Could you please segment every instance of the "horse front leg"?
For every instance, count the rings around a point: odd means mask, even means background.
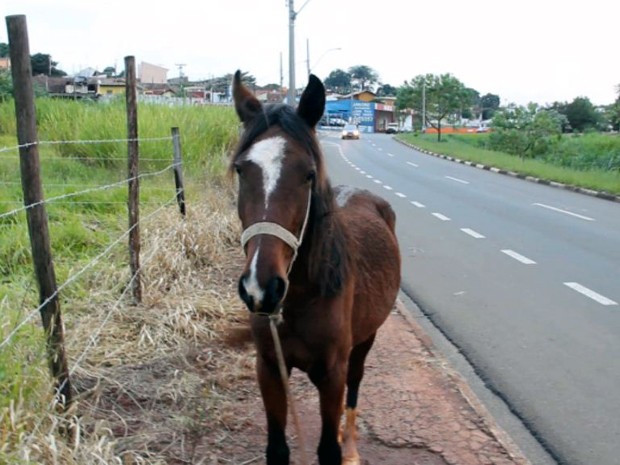
[[[257,358],[257,376],[267,419],[268,439],[266,451],[266,461],[267,465],[289,465],[290,452],[286,440],[285,434],[287,415],[287,401],[282,379],[276,366],[268,366],[259,354]]]
[[[354,347],[350,354],[347,375],[346,417],[345,422],[342,445],[343,453],[343,465],[360,465],[360,457],[357,450],[357,429],[356,425],[358,397],[360,384],[364,375],[364,366],[366,357],[374,342],[376,333],[365,341]]]
[[[337,366],[328,371],[322,370],[317,370],[310,374],[310,378],[317,388],[319,392],[322,427],[320,439],[317,451],[320,465],[342,465],[342,454],[341,447],[338,440],[340,419],[341,419],[344,396],[346,373],[346,362],[337,363]]]

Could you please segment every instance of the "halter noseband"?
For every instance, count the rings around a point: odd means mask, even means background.
[[[290,271],[294,262],[297,257],[298,249],[300,247],[309,218],[312,191],[310,188],[308,198],[307,207],[303,224],[300,233],[299,238],[285,228],[278,224],[273,222],[258,222],[251,225],[242,232],[241,239],[241,244],[244,249],[248,241],[256,235],[265,234],[274,236],[280,239],[288,245],[293,251],[293,256],[288,268],[287,275]]]

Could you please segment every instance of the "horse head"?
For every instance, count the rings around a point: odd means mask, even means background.
[[[251,312],[270,314],[278,311],[287,292],[290,272],[309,226],[321,206],[312,204],[318,190],[325,187],[327,182],[314,129],[323,114],[325,105],[325,90],[320,80],[312,74],[296,110],[286,105],[262,105],[254,95],[242,84],[240,72],[236,71],[233,80],[233,97],[235,108],[244,128],[238,147],[232,159],[231,167],[238,175],[238,213],[243,228],[242,243],[246,256],[246,263],[239,281],[239,294]]]

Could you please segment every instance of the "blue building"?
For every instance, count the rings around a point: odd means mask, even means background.
[[[366,100],[375,98],[373,93],[365,91],[339,100],[329,100],[326,102],[325,117],[329,122],[338,119],[358,125],[360,132],[369,133],[384,131],[388,123],[394,122],[396,118],[393,106]],[[354,97],[364,98],[363,100]]]

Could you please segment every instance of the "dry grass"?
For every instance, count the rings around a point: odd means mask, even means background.
[[[236,277],[241,258],[238,240],[240,233],[230,186],[207,191],[200,205],[189,204],[187,220],[181,220],[174,206],[142,228],[143,304],[132,306],[119,297],[128,278],[124,267],[115,262],[105,265],[90,277],[92,293],[87,301],[66,319],[67,348],[77,400],[70,415],[57,415],[47,399],[42,399],[39,412],[25,411],[17,399],[3,415],[0,424],[13,425],[2,430],[0,441],[0,463],[101,464],[138,464],[201,463],[200,438],[211,430],[235,431],[247,420],[231,413],[232,404],[248,393],[244,386],[253,385],[253,353],[248,347],[224,345],[221,338],[244,324],[245,314],[236,295]],[[62,432],[69,423],[76,433],[73,441],[65,439]]]

